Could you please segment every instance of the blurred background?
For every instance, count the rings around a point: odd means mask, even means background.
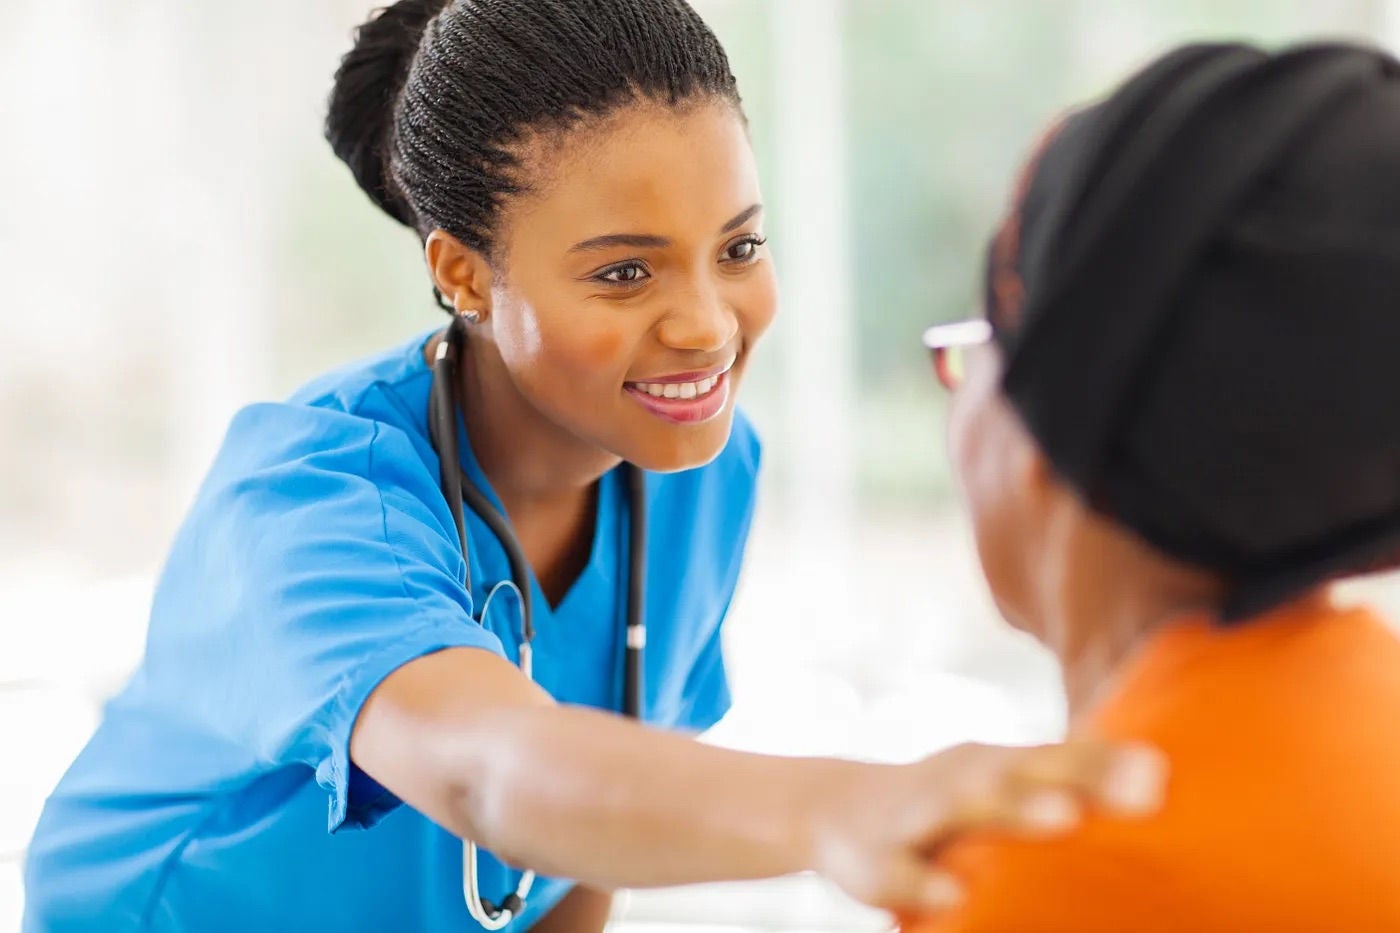
[[[323,369],[429,329],[438,322],[414,236],[378,215],[322,141],[320,127],[331,74],[371,5],[361,0],[127,1],[118,3],[0,0],[0,348],[0,848],[0,933],[18,929],[21,853],[44,798],[140,655],[150,591],[169,541],[234,409],[253,400],[281,397]],[[725,642],[737,705],[710,739],[742,748],[903,761],[965,740],[1023,743],[1054,739],[1064,727],[1063,701],[1051,659],[996,622],[953,500],[942,447],[943,405],[917,340],[923,325],[964,315],[976,304],[981,249],[1024,148],[1058,108],[1102,92],[1134,66],[1181,39],[1238,37],[1267,42],[1340,35],[1400,46],[1400,0],[773,0],[697,0],[728,47],[746,99],[772,214],[768,229],[784,283],[784,313],[750,373],[745,402],[766,437],[768,476],[748,567]],[[619,912],[620,931],[878,930],[886,923],[809,878],[632,895]],[[1398,586],[1378,580],[1367,589],[1397,609]]]

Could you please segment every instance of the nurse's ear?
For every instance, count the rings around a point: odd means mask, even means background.
[[[438,228],[430,233],[425,242],[425,256],[430,273],[439,292],[469,324],[483,323],[490,317],[493,274],[489,261],[481,253],[468,247],[450,233]]]

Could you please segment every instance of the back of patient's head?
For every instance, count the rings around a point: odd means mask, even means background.
[[[1400,560],[1400,64],[1380,52],[1344,45],[1307,46],[1272,55],[1243,45],[1196,45],[1177,50],[1145,69],[1100,104],[1075,112],[1050,131],[1027,168],[1016,209],[990,247],[987,311],[1003,355],[1003,392],[1059,478],[1094,508],[1178,562],[1212,571],[1225,582],[1224,619],[1250,617],[1339,576],[1388,567]]]

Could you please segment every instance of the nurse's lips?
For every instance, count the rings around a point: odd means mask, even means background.
[[[648,411],[664,420],[677,424],[697,424],[716,418],[724,409],[729,399],[730,373],[737,358],[731,358],[725,365],[706,371],[690,372],[654,377],[624,384],[624,390]]]

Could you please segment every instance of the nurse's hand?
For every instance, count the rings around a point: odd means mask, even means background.
[[[967,830],[991,828],[1042,836],[1065,832],[1076,826],[1086,805],[1127,818],[1155,813],[1163,799],[1166,769],[1162,755],[1148,748],[1081,742],[1067,745],[1017,749],[964,745],[912,765],[865,768],[848,772],[817,818],[813,839],[815,868],[860,901],[885,909],[935,912],[956,906],[961,892],[953,878],[930,867],[931,860],[943,846]]]

